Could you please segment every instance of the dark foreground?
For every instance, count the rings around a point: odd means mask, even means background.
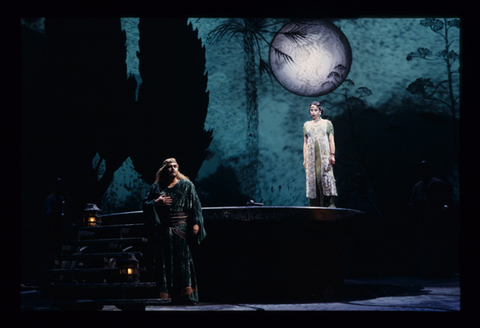
[[[425,279],[414,277],[347,278],[344,279],[344,292],[342,296],[329,300],[317,298],[313,295],[307,299],[292,299],[287,302],[279,302],[273,301],[258,303],[239,303],[231,302],[227,304],[210,302],[205,304],[201,302],[193,306],[168,305],[168,304],[146,306],[144,311],[416,311],[439,312],[457,312],[461,310],[461,297],[459,275],[446,279]],[[41,292],[33,287],[21,287],[20,296],[20,308],[24,311],[61,311],[54,307],[52,300],[46,299]],[[100,311],[122,311],[114,305],[104,305]]]

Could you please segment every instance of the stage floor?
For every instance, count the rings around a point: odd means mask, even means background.
[[[307,300],[293,299],[289,302],[276,303],[272,302],[259,304],[233,303],[225,304],[201,302],[194,306],[175,306],[171,305],[155,306],[147,306],[144,311],[415,311],[438,312],[457,312],[461,310],[460,291],[460,280],[458,274],[454,278],[442,279],[425,279],[410,276],[404,277],[354,278],[344,278],[345,293],[341,298],[337,299],[317,301],[313,298]],[[50,300],[42,297],[41,293],[34,289],[23,288],[20,292],[21,303],[20,308],[25,311],[55,311]],[[101,311],[122,311],[113,305],[105,305]]]

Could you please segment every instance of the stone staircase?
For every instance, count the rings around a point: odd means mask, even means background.
[[[41,290],[46,296],[54,301],[54,307],[64,310],[97,310],[102,309],[104,305],[114,305],[123,310],[144,310],[146,305],[159,305],[170,301],[159,299],[156,293],[156,285],[151,276],[151,254],[153,250],[151,231],[143,219],[143,213],[139,211],[102,216],[102,225],[97,226],[77,227],[66,228],[61,230],[61,240],[48,245],[48,253],[43,256],[49,268],[42,270],[44,283]]]

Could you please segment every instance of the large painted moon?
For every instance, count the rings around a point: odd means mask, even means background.
[[[346,37],[340,29],[326,20],[316,19],[288,23],[277,32],[270,46],[269,58],[271,67],[274,75],[280,84],[289,91],[302,96],[319,96],[327,94],[333,91],[344,81],[350,70],[352,59],[352,55],[350,45]]]

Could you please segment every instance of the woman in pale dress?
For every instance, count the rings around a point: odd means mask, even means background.
[[[303,129],[304,139],[303,153],[304,157],[303,165],[305,169],[306,177],[306,195],[309,200],[309,206],[330,207],[335,207],[333,197],[337,195],[336,183],[333,172],[333,166],[335,163],[335,153],[334,132],[332,122],[322,118],[324,110],[318,101],[313,101],[310,107],[310,114],[313,120],[305,122]]]

